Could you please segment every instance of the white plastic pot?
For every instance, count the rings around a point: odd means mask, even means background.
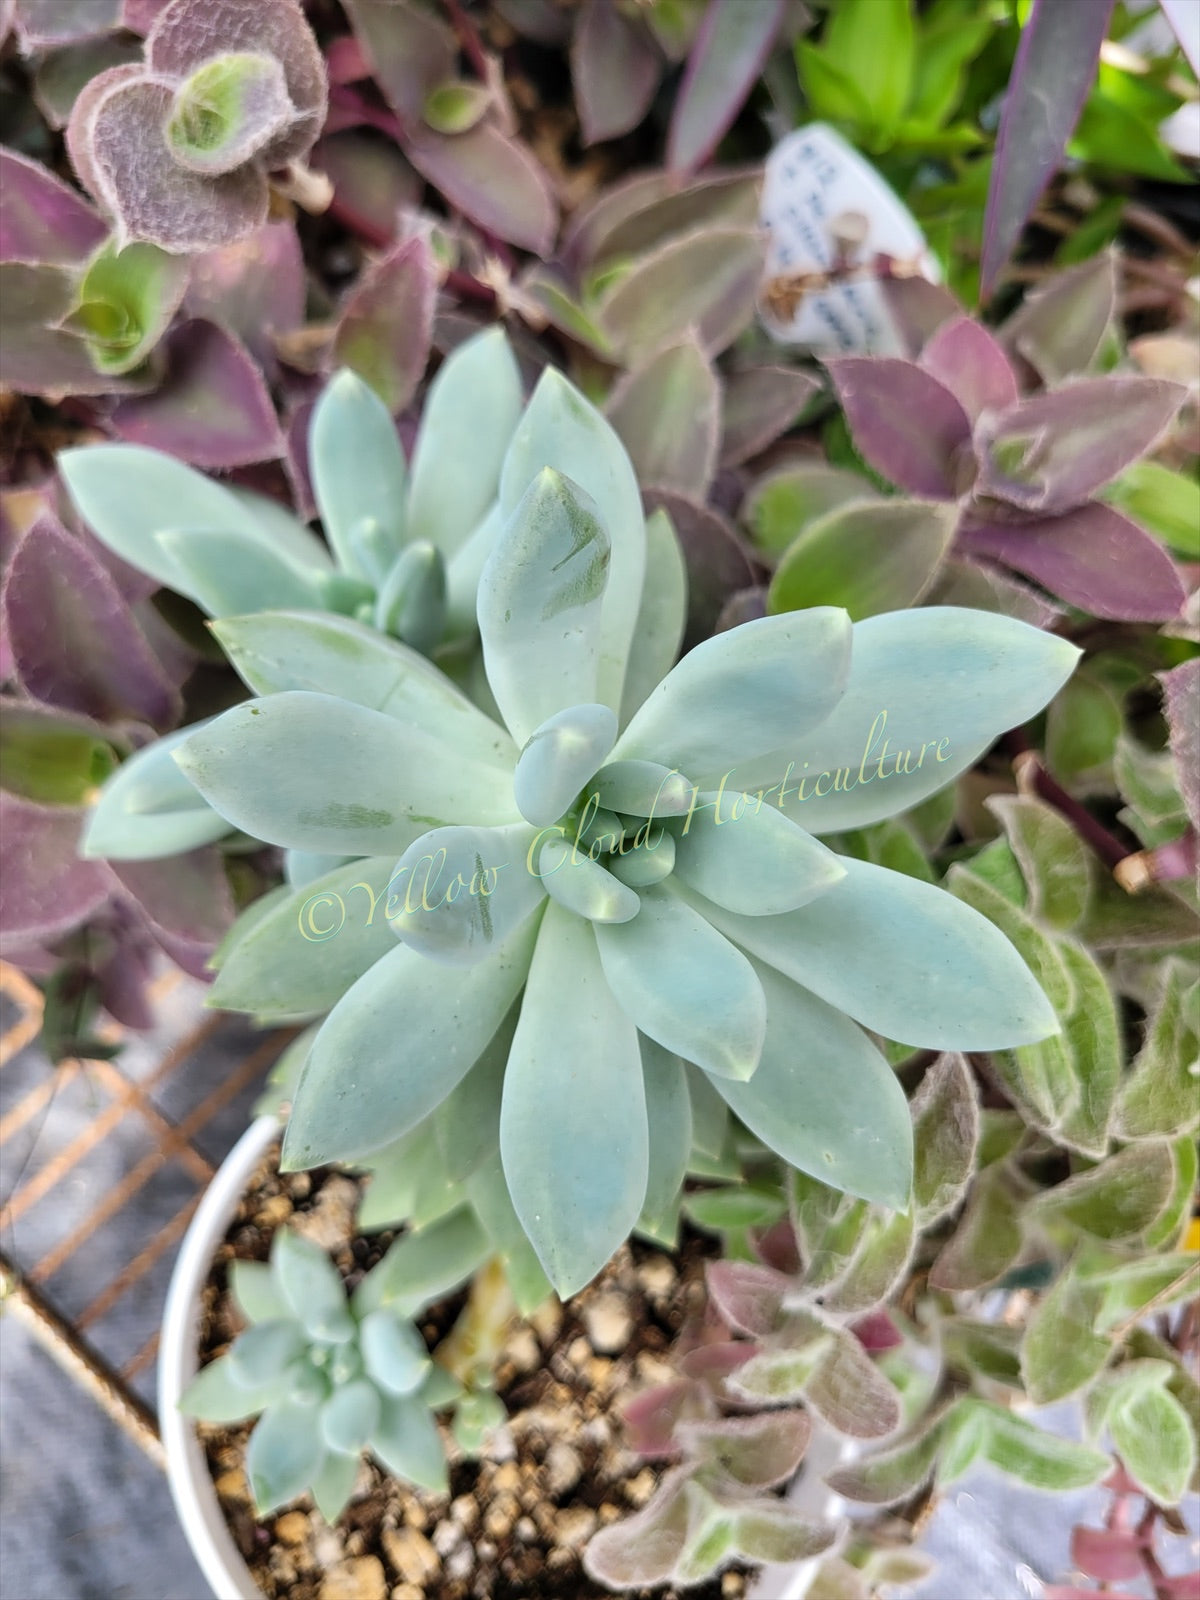
[[[158,1367],[158,1408],[171,1492],[190,1547],[217,1600],[262,1600],[262,1595],[233,1540],[219,1502],[193,1421],[178,1410],[178,1401],[198,1369],[201,1295],[217,1248],[225,1234],[257,1164],[281,1132],[277,1119],[266,1115],[253,1122],[220,1167],[191,1220],[172,1275],[165,1308]]]

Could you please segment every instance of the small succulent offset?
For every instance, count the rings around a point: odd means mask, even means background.
[[[419,1331],[391,1306],[372,1304],[369,1274],[348,1301],[338,1269],[323,1251],[290,1229],[279,1229],[272,1242],[270,1265],[237,1260],[229,1268],[232,1293],[251,1326],[237,1337],[229,1351],[203,1369],[185,1392],[180,1407],[190,1415],[207,1422],[233,1422],[259,1416],[247,1448],[246,1469],[257,1510],[264,1516],[310,1489],[323,1516],[334,1522],[351,1497],[362,1451],[369,1450],[395,1476],[433,1490],[446,1488],[445,1452],[432,1412],[460,1396],[461,1388],[449,1374],[434,1366]]]
[[[131,240],[146,241],[172,253],[186,254],[234,242],[266,222],[271,174],[290,173],[293,183],[324,122],[327,98],[325,68],[319,48],[297,0],[174,0],[159,15],[145,41],[145,61],[113,67],[90,79],[76,101],[67,130],[68,147],[79,180],[113,218],[118,248]]]
[[[1039,1039],[1057,1026],[1044,995],[1003,937],[984,918],[926,883],[835,855],[812,835],[856,827],[909,808],[967,769],[1000,731],[1035,714],[1068,677],[1078,653],[1063,641],[1002,616],[950,609],[888,615],[855,626],[834,607],[746,623],[697,647],[672,671],[686,609],[680,556],[667,518],[645,520],[631,463],[611,427],[557,372],[547,370],[510,439],[500,473],[498,528],[478,584],[478,617],[487,694],[503,722],[487,717],[415,653],[356,624],[292,612],[230,619],[220,629],[257,697],[190,735],[173,754],[190,781],[229,822],[270,843],[351,862],[275,908],[270,939],[260,911],[245,926],[262,986],[246,985],[241,1004],[250,1011],[311,1016],[338,1000],[314,1039],[295,1092],[282,1159],[291,1167],[362,1159],[417,1126],[473,1072],[502,1079],[499,1152],[512,1205],[554,1287],[565,1296],[585,1285],[636,1225],[649,1195],[677,1195],[690,1150],[693,1113],[686,1062],[773,1151],[843,1189],[903,1210],[909,1204],[913,1145],[907,1102],[893,1071],[863,1029],[912,1045],[982,1049]],[[236,933],[221,976],[239,962]]]

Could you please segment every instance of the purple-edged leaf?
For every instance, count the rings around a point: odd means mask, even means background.
[[[669,1581],[684,1551],[692,1518],[688,1495],[689,1477],[683,1470],[668,1474],[649,1503],[642,1509],[618,1524],[602,1528],[588,1544],[583,1563],[588,1574],[612,1589],[624,1590]]]
[[[120,376],[137,370],[157,345],[183,299],[188,279],[188,262],[146,242],[133,242],[118,251],[110,240],[93,257],[81,279],[71,312],[64,320],[63,327],[83,340],[93,366],[104,375]]]
[[[547,172],[525,146],[504,134],[501,129],[486,121],[460,136],[446,137],[423,131],[409,139],[404,150],[413,165],[443,196],[447,202],[483,229],[508,242],[543,256],[549,252],[558,223],[557,207]]]
[[[604,259],[635,255],[666,242],[675,235],[704,226],[749,227],[757,224],[762,171],[756,167],[729,168],[700,175],[681,185],[679,179],[659,170],[640,173],[600,190],[594,200],[578,208],[563,236],[562,259],[579,271]]]
[[[397,236],[401,214],[419,204],[424,183],[398,148],[354,129],[329,135],[321,140],[312,154],[312,167],[327,174],[335,189],[330,212],[371,244],[386,245]]]
[[[674,1457],[680,1455],[680,1446],[675,1434],[676,1427],[682,1418],[708,1416],[709,1412],[702,1389],[693,1381],[683,1380],[651,1389],[638,1396],[624,1408],[623,1417],[630,1447],[641,1455],[660,1458]]]
[[[757,0],[751,5],[742,0],[711,0],[689,53],[687,65],[672,116],[667,145],[667,165],[673,171],[691,171],[707,159],[732,124],[757,79],[770,52],[786,12],[786,0]]]
[[[453,30],[431,12],[401,0],[345,0],[344,6],[373,75],[389,104],[405,122],[419,123],[428,95],[455,73],[459,51]]]
[[[909,356],[915,358],[941,325],[965,315],[964,308],[947,287],[917,276],[886,278],[880,281],[880,292],[902,344]]]
[[[1080,1525],[1071,1530],[1071,1559],[1074,1565],[1090,1576],[1106,1583],[1121,1583],[1135,1580],[1142,1575],[1142,1548],[1135,1534]]]
[[[0,384],[23,393],[56,399],[66,395],[133,393],[153,386],[154,378],[147,374],[121,377],[99,373],[91,361],[83,339],[59,326],[74,305],[79,275],[77,270],[60,266],[4,263],[0,267]]]
[[[1188,0],[1160,0],[1160,6],[1177,38],[1194,73],[1200,77],[1200,17]]]
[[[145,43],[148,70],[174,80],[188,77],[213,59],[229,53],[260,54],[279,64],[294,113],[293,119],[259,151],[257,161],[266,169],[280,168],[306,154],[316,139],[325,116],[327,101],[326,74],[320,50],[298,0],[204,0],[204,5],[174,4],[163,10]]]
[[[194,257],[185,302],[187,315],[220,325],[240,340],[260,367],[273,374],[276,364],[272,335],[291,332],[303,324],[306,289],[304,265],[296,229],[291,222],[269,222],[241,241]]]
[[[1059,164],[1094,78],[1100,49],[1106,35],[1114,0],[1036,0],[1022,35],[1004,101],[988,195],[981,267],[981,290],[989,295],[1036,203]]]
[[[710,1263],[706,1275],[710,1301],[718,1313],[731,1328],[756,1338],[763,1338],[774,1332],[780,1322],[789,1286],[788,1278],[771,1268],[744,1261],[723,1260]]]
[[[749,1360],[755,1352],[755,1346],[744,1341],[724,1341],[702,1345],[681,1356],[678,1368],[685,1377],[693,1379],[717,1396],[724,1395],[725,1380]]]
[[[927,603],[998,612],[1045,630],[1052,630],[1064,614],[1063,609],[1033,587],[1008,574],[987,560],[975,561],[952,556],[944,564],[941,574],[926,599]]]
[[[646,365],[618,382],[610,396],[605,411],[628,449],[641,485],[649,487],[676,489],[703,498],[715,472],[720,423],[721,397],[719,381],[703,350],[693,338],[663,350]]]
[[[179,696],[141,632],[128,605],[111,576],[80,540],[73,538],[50,517],[40,517],[25,535],[9,567],[3,590],[4,613],[18,681],[33,698],[104,721],[134,718],[161,729],[172,725],[182,709]]]
[[[1068,384],[1022,401],[979,429],[976,442],[981,465],[978,491],[1030,510],[1052,515],[1077,507],[1136,460],[1147,453],[1168,428],[1186,397],[1183,386],[1152,378],[1107,376]]]
[[[919,364],[954,394],[974,422],[986,411],[1000,411],[1016,404],[1019,397],[1016,377],[1002,347],[986,328],[969,318],[963,317],[943,324],[934,334],[921,353]]]
[[[349,367],[374,389],[392,413],[398,412],[408,404],[423,373],[430,354],[438,272],[430,248],[423,238],[407,239],[363,274],[343,310],[334,342],[334,364]]]
[[[686,1457],[717,1468],[745,1487],[769,1488],[791,1478],[802,1460],[811,1436],[811,1422],[807,1415],[799,1411],[775,1411],[752,1416],[730,1417],[679,1422],[676,1432]]]
[[[809,523],[781,558],[768,592],[767,611],[775,613],[822,605],[843,606],[854,620],[915,605],[932,584],[954,536],[959,507],[943,501],[913,501],[897,497],[885,500],[861,499],[839,506]]]
[[[1117,282],[1115,254],[1110,249],[1050,278],[1045,284],[1028,292],[1019,309],[1005,321],[999,333],[1004,342],[1034,368],[1045,384],[1054,384],[1089,369],[1099,352],[1116,309]]]
[[[76,97],[65,132],[66,145],[75,174],[83,187],[109,211],[113,209],[112,197],[105,190],[103,179],[95,161],[92,140],[92,127],[96,112],[111,90],[120,85],[140,80],[144,75],[144,68],[140,60],[107,69],[89,80],[81,89]]]
[[[40,61],[34,80],[33,95],[48,125],[55,130],[61,130],[67,125],[75,102],[85,85],[103,71],[141,61],[142,51],[137,42],[114,37],[106,37],[69,45],[55,50]]]
[[[1175,760],[1179,786],[1193,827],[1200,831],[1200,658],[1194,658],[1158,676],[1165,690],[1165,708],[1169,731],[1171,750]]]
[[[1057,517],[1021,524],[998,523],[973,527],[959,535],[960,548],[967,554],[989,558],[1030,577],[1062,599],[1098,617],[1130,621],[1165,621],[1177,616],[1186,596],[1180,575],[1163,547],[1139,526],[1109,506],[1094,502]]]
[[[102,242],[108,230],[96,211],[79,195],[42,166],[13,151],[0,148],[0,262],[81,264]]]
[[[121,19],[121,0],[18,0],[15,9],[15,26],[23,53],[29,54],[45,49],[103,35],[117,27]]]
[[[648,112],[662,73],[663,62],[646,28],[625,15],[614,0],[585,0],[571,46],[572,77],[585,145],[616,138],[637,126]]]
[[[219,469],[279,458],[285,448],[271,400],[260,372],[237,340],[215,324],[195,318],[177,325],[164,342],[168,373],[156,392],[120,402],[111,415],[112,430],[122,439],[160,450],[202,468]]]
[[[723,399],[723,433],[720,458],[721,466],[738,466],[764,450],[793,424],[820,388],[819,381],[810,375],[791,368],[776,366],[747,367],[730,375],[726,380]]]
[[[894,358],[845,357],[826,361],[855,444],[862,457],[883,476],[917,496],[933,499],[954,499],[971,485],[963,479],[969,472],[970,419],[955,395],[942,383],[914,363]]]
[[[754,585],[758,575],[751,554],[732,523],[721,512],[696,500],[671,491],[649,491],[644,498],[648,512],[663,508],[670,518],[683,552],[688,576],[688,620],[685,642],[693,643],[711,634],[727,597],[735,591]]]
[[[292,120],[292,109],[282,68],[278,60],[257,52],[224,52],[198,67],[178,89],[164,131],[171,154],[181,166],[203,175],[215,176],[232,172],[254,158],[265,157],[269,145]]]
[[[172,0],[123,0],[121,19],[122,27],[144,38],[151,30],[161,13]]]
[[[79,861],[75,853],[85,813],[75,809],[49,809],[0,791],[0,929],[0,950],[18,949],[23,945],[47,941],[66,933],[98,909],[109,896],[109,882],[103,863]]]
[[[675,238],[639,259],[613,284],[593,310],[626,364],[638,364],[692,327],[708,354],[719,354],[749,322],[756,304],[764,258],[764,242],[757,229],[716,227]]]
[[[234,918],[235,910],[222,854],[211,845],[162,860],[111,862],[111,870],[139,905],[158,936],[211,951],[228,930]]]

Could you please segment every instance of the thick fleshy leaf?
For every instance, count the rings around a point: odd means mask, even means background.
[[[753,6],[722,4],[720,0],[711,0],[692,46],[672,115],[667,148],[667,166],[674,172],[692,171],[710,156],[733,122],[761,72],[784,19],[787,0],[761,0]]]
[[[230,1262],[228,1277],[231,1291],[239,1309],[249,1322],[256,1323],[287,1317],[290,1313],[267,1263],[237,1259]]]
[[[1064,599],[1096,616],[1125,621],[1163,621],[1176,617],[1186,597],[1182,581],[1169,555],[1153,537],[1112,507],[1093,502],[1063,514],[1026,523],[999,523],[971,526],[960,537],[965,551],[995,560],[1030,577]]]
[[[502,466],[522,410],[521,379],[512,350],[501,329],[493,329],[469,339],[445,359],[427,394],[412,461],[409,506],[409,537],[431,542],[448,557],[461,548],[492,505],[498,491]],[[522,482],[510,506],[511,511],[528,485]],[[547,462],[538,462],[529,472],[529,479]]]
[[[693,327],[703,349],[712,356],[724,350],[751,318],[761,281],[764,247],[758,230],[722,226],[705,228],[674,238],[640,257],[610,288],[593,310],[624,364],[639,364]]]
[[[844,357],[826,362],[857,449],[878,473],[914,495],[934,499],[953,499],[970,486],[970,471],[964,476],[964,463],[969,457],[971,421],[959,400],[942,382],[916,364],[895,358]]]
[[[514,739],[524,746],[541,724],[562,707],[595,701],[602,642],[602,609],[610,574],[611,545],[597,505],[579,485],[546,466],[530,486],[501,533],[484,568],[478,599],[479,628],[489,684]]]
[[[270,1260],[272,1275],[294,1318],[298,1319],[311,1337],[345,1343],[354,1332],[346,1307],[343,1280],[334,1262],[319,1246],[290,1229],[278,1230],[272,1242]]]
[[[552,899],[569,912],[597,924],[624,924],[638,917],[641,902],[635,890],[594,860],[580,855],[575,847],[564,839],[555,838],[545,841],[537,855],[536,870],[543,886]]]
[[[720,630],[722,614],[731,593],[755,585],[759,575],[753,556],[731,520],[713,506],[687,495],[668,490],[649,490],[645,502],[654,514],[669,517],[686,567],[686,644],[690,646]]]
[[[616,739],[617,718],[607,706],[584,703],[554,714],[535,730],[522,750],[514,776],[514,796],[523,816],[539,827],[554,823],[568,808],[607,755]]]
[[[813,903],[778,918],[740,917],[713,907],[710,920],[738,944],[885,1038],[932,1049],[986,1050],[1041,1038],[1058,1030],[1058,1022],[1050,1003],[1011,944],[991,923],[946,892],[908,876],[844,857],[845,878]]]
[[[509,938],[544,898],[544,888],[529,866],[535,830],[525,822],[494,829],[460,826],[437,829],[418,838],[397,861],[389,888],[388,914],[394,936],[422,955],[441,962],[470,966],[488,957]]]
[[[391,1245],[381,1261],[363,1278],[353,1296],[354,1313],[361,1318],[384,1306],[401,1316],[410,1317],[465,1284],[483,1264],[489,1254],[487,1234],[470,1206],[462,1206],[422,1228],[410,1230]],[[425,1393],[441,1369],[435,1368],[421,1386]]]
[[[283,1163],[290,1171],[334,1159],[352,1161],[395,1140],[427,1116],[469,1071],[494,1034],[526,977],[537,924],[531,920],[491,956],[467,970],[436,962],[402,946],[374,964],[335,1007],[317,1037],[298,1084],[284,1144]]]
[[[1080,653],[1069,642],[1005,616],[949,607],[929,607],[866,619],[854,625],[849,676],[843,695],[824,723],[802,740],[791,727],[775,752],[736,771],[737,786],[754,791],[761,785],[786,785],[793,771],[800,771],[800,784],[790,802],[801,825],[816,834],[868,825],[918,804],[970,767],[1001,731],[1027,721],[1049,701],[1070,675]],[[716,782],[724,768],[712,767],[704,778]],[[832,780],[825,792],[814,792],[826,775]]]
[[[756,620],[705,642],[685,656],[638,711],[614,748],[615,758],[652,760],[678,768],[690,777],[702,772],[724,774],[776,747],[781,738],[797,738],[827,719],[842,696],[850,666],[851,625],[845,612],[832,608],[815,608],[806,612]]]
[[[368,1379],[358,1379],[338,1387],[322,1408],[319,1423],[322,1439],[329,1449],[345,1454],[357,1455],[367,1442],[379,1421],[382,1409],[380,1393]]]
[[[640,1220],[641,1225],[659,1229],[670,1217],[682,1187],[692,1146],[693,1126],[685,1066],[682,1060],[646,1037],[640,1037],[649,1144],[649,1177]]]
[[[505,1176],[516,1212],[553,1285],[564,1300],[588,1283],[630,1233],[642,1209],[648,1181],[648,1139],[642,1064],[636,1028],[609,990],[590,926],[551,904],[542,923],[506,1074],[501,1119],[501,1150]]]
[[[608,985],[617,1001],[641,1031],[667,1049],[717,1075],[744,1080],[753,1074],[761,1056],[767,1019],[762,987],[750,964],[700,913],[663,887],[642,891],[640,912],[631,922],[596,927],[596,940]]]
[[[364,1316],[360,1326],[360,1344],[367,1371],[371,1378],[392,1394],[410,1394],[419,1387],[430,1368],[429,1353],[416,1328],[410,1323],[403,1321],[389,1308],[382,1307]]]
[[[376,627],[420,651],[433,652],[445,632],[447,609],[447,574],[441,553],[431,544],[422,542],[409,545],[398,555],[388,571],[377,594],[373,618]]]
[[[636,127],[647,113],[662,73],[663,63],[643,22],[630,18],[611,0],[585,0],[573,37],[571,52],[572,79],[585,145],[619,137]]]
[[[98,864],[75,859],[82,814],[76,809],[46,808],[6,792],[0,793],[0,819],[3,835],[3,880],[0,892],[0,941],[5,949],[20,950],[23,946],[47,942],[83,922],[106,902],[111,892],[111,882]]]
[[[598,666],[598,688],[575,698],[600,701],[618,709],[645,579],[646,543],[641,497],[628,455],[612,427],[565,378],[551,368],[545,370],[505,454],[500,487],[501,508],[511,516],[537,476],[548,466],[592,497],[611,548],[606,588],[602,590],[600,655]],[[561,707],[562,696],[543,715]]]
[[[452,1184],[458,1184],[499,1153],[499,1118],[504,1072],[516,1023],[515,1009],[498,1029],[469,1073],[434,1113],[438,1165]]]
[[[104,242],[106,225],[85,199],[43,166],[8,148],[0,150],[0,262],[79,264]]]
[[[838,858],[777,809],[757,804],[739,809],[744,796],[701,795],[701,805],[713,806],[713,814],[690,818],[676,839],[676,872],[693,890],[728,910],[750,916],[781,914],[811,902],[836,885],[845,874]],[[727,814],[721,816],[722,800]]]
[[[1187,393],[1181,386],[1153,378],[1110,376],[1073,382],[1023,400],[980,426],[978,442],[981,459],[980,491],[1049,517],[1076,508],[1133,462],[1147,453],[1170,425]]]
[[[246,1468],[256,1508],[260,1515],[265,1515],[294,1499],[304,1491],[321,1465],[325,1450],[318,1425],[316,1405],[281,1399],[271,1405],[254,1428],[246,1451]]]
[[[393,555],[404,537],[404,504],[407,470],[403,451],[390,412],[376,392],[350,369],[343,369],[327,384],[312,415],[309,434],[309,469],[323,526],[343,570],[358,573],[374,583],[382,579],[383,571],[369,569],[353,536],[383,540],[382,548]]]
[[[695,337],[660,351],[646,364],[617,383],[606,405],[606,413],[626,445],[641,485],[677,490],[703,497],[715,473],[721,426],[721,394],[717,376]]]
[[[189,594],[211,617],[230,617],[267,608],[302,607],[318,609],[323,601],[317,574],[306,574],[267,545],[236,532],[198,529],[163,532],[156,538],[173,570],[178,573]]]
[[[283,1318],[268,1320],[255,1325],[238,1337],[230,1352],[230,1376],[252,1389],[263,1385],[280,1374],[306,1351],[309,1342],[304,1330],[289,1311]]]
[[[280,1398],[280,1385],[277,1381],[255,1390],[235,1382],[231,1375],[229,1354],[210,1363],[201,1370],[187,1387],[179,1401],[180,1410],[186,1415],[209,1423],[235,1423],[256,1415],[268,1405]]]
[[[233,831],[228,820],[220,816],[193,787],[174,762],[174,751],[196,731],[194,726],[175,731],[133,755],[106,781],[92,810],[78,850],[86,857],[107,857],[119,860],[148,860],[177,854],[218,840]]]
[[[384,713],[448,743],[458,754],[491,766],[510,767],[517,753],[505,730],[483,714],[434,666],[407,646],[382,637],[369,627],[345,617],[284,612],[266,613],[223,620],[213,629],[240,675],[257,694],[270,695],[289,690],[312,690],[331,694]]]
[[[541,257],[550,253],[559,217],[548,173],[526,146],[507,136],[496,124],[484,121],[464,133],[448,137],[416,129],[405,144],[405,152],[414,167],[435,187],[450,205],[463,212],[475,225]]]
[[[985,413],[1004,411],[1018,402],[1017,378],[1000,344],[983,325],[966,316],[942,324],[922,350],[919,364],[953,393],[974,423]]]
[[[186,776],[214,807],[253,836],[292,848],[344,855],[379,854],[406,849],[421,833],[469,814],[483,826],[515,820],[510,781],[502,771],[453,754],[418,728],[330,696],[293,691],[236,706],[192,736],[175,756]]]
[[[357,1455],[341,1454],[335,1451],[327,1451],[321,1464],[311,1481],[310,1492],[318,1510],[330,1526],[336,1523],[352,1497],[360,1463]]]
[[[333,343],[333,358],[365,380],[393,414],[403,409],[410,402],[430,354],[437,275],[430,244],[420,237],[405,240],[369,267],[356,284],[341,313]]]
[[[1003,108],[989,187],[982,260],[982,291],[991,293],[1042,191],[1063,159],[1064,149],[1095,76],[1097,58],[1108,29],[1113,0],[1086,0],[1068,10],[1047,0],[1036,0],[1022,34]]]
[[[1116,308],[1116,259],[1113,250],[1106,250],[1072,268],[1053,274],[1045,284],[1028,292],[1017,311],[1004,324],[1000,333],[1005,342],[1034,367],[1046,385],[1061,382],[1090,368],[1099,352]]]
[[[768,592],[768,610],[777,613],[819,604],[843,607],[853,620],[914,605],[934,582],[959,522],[957,506],[947,503],[875,499],[849,502],[810,523],[782,557]]]
[[[687,604],[687,577],[681,548],[669,515],[657,509],[646,519],[646,574],[630,650],[621,704],[620,722],[624,725],[677,660],[683,636]]]
[[[371,1437],[369,1447],[389,1471],[401,1479],[438,1493],[445,1492],[448,1481],[445,1453],[439,1432],[428,1405],[418,1398],[395,1396],[384,1400],[381,1420]]]
[[[814,995],[760,965],[755,968],[767,1001],[766,1038],[758,1068],[747,1083],[721,1077],[712,1081],[738,1117],[790,1164],[841,1190],[894,1208],[907,1209],[913,1170],[913,1132],[903,1091],[885,1059],[849,1019]]]
[[[53,518],[42,516],[32,525],[11,560],[4,588],[4,612],[16,676],[32,697],[105,721],[132,717],[162,728],[177,719],[181,707],[178,694],[147,643],[129,607],[109,573],[80,540],[70,537]]]

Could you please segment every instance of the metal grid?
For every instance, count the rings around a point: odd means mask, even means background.
[[[163,1300],[175,1250],[216,1167],[244,1127],[268,1070],[291,1034],[258,1034],[237,1019],[202,1010],[203,987],[173,970],[157,980],[151,1002],[163,1024],[149,1036],[134,1035],[109,1022],[96,1031],[104,1043],[124,1045],[115,1060],[68,1059],[55,1067],[36,1047],[43,1001],[38,989],[16,969],[0,961],[0,1192],[0,1306],[26,1324],[53,1358],[161,1468],[164,1460],[153,1404],[153,1372]]]

